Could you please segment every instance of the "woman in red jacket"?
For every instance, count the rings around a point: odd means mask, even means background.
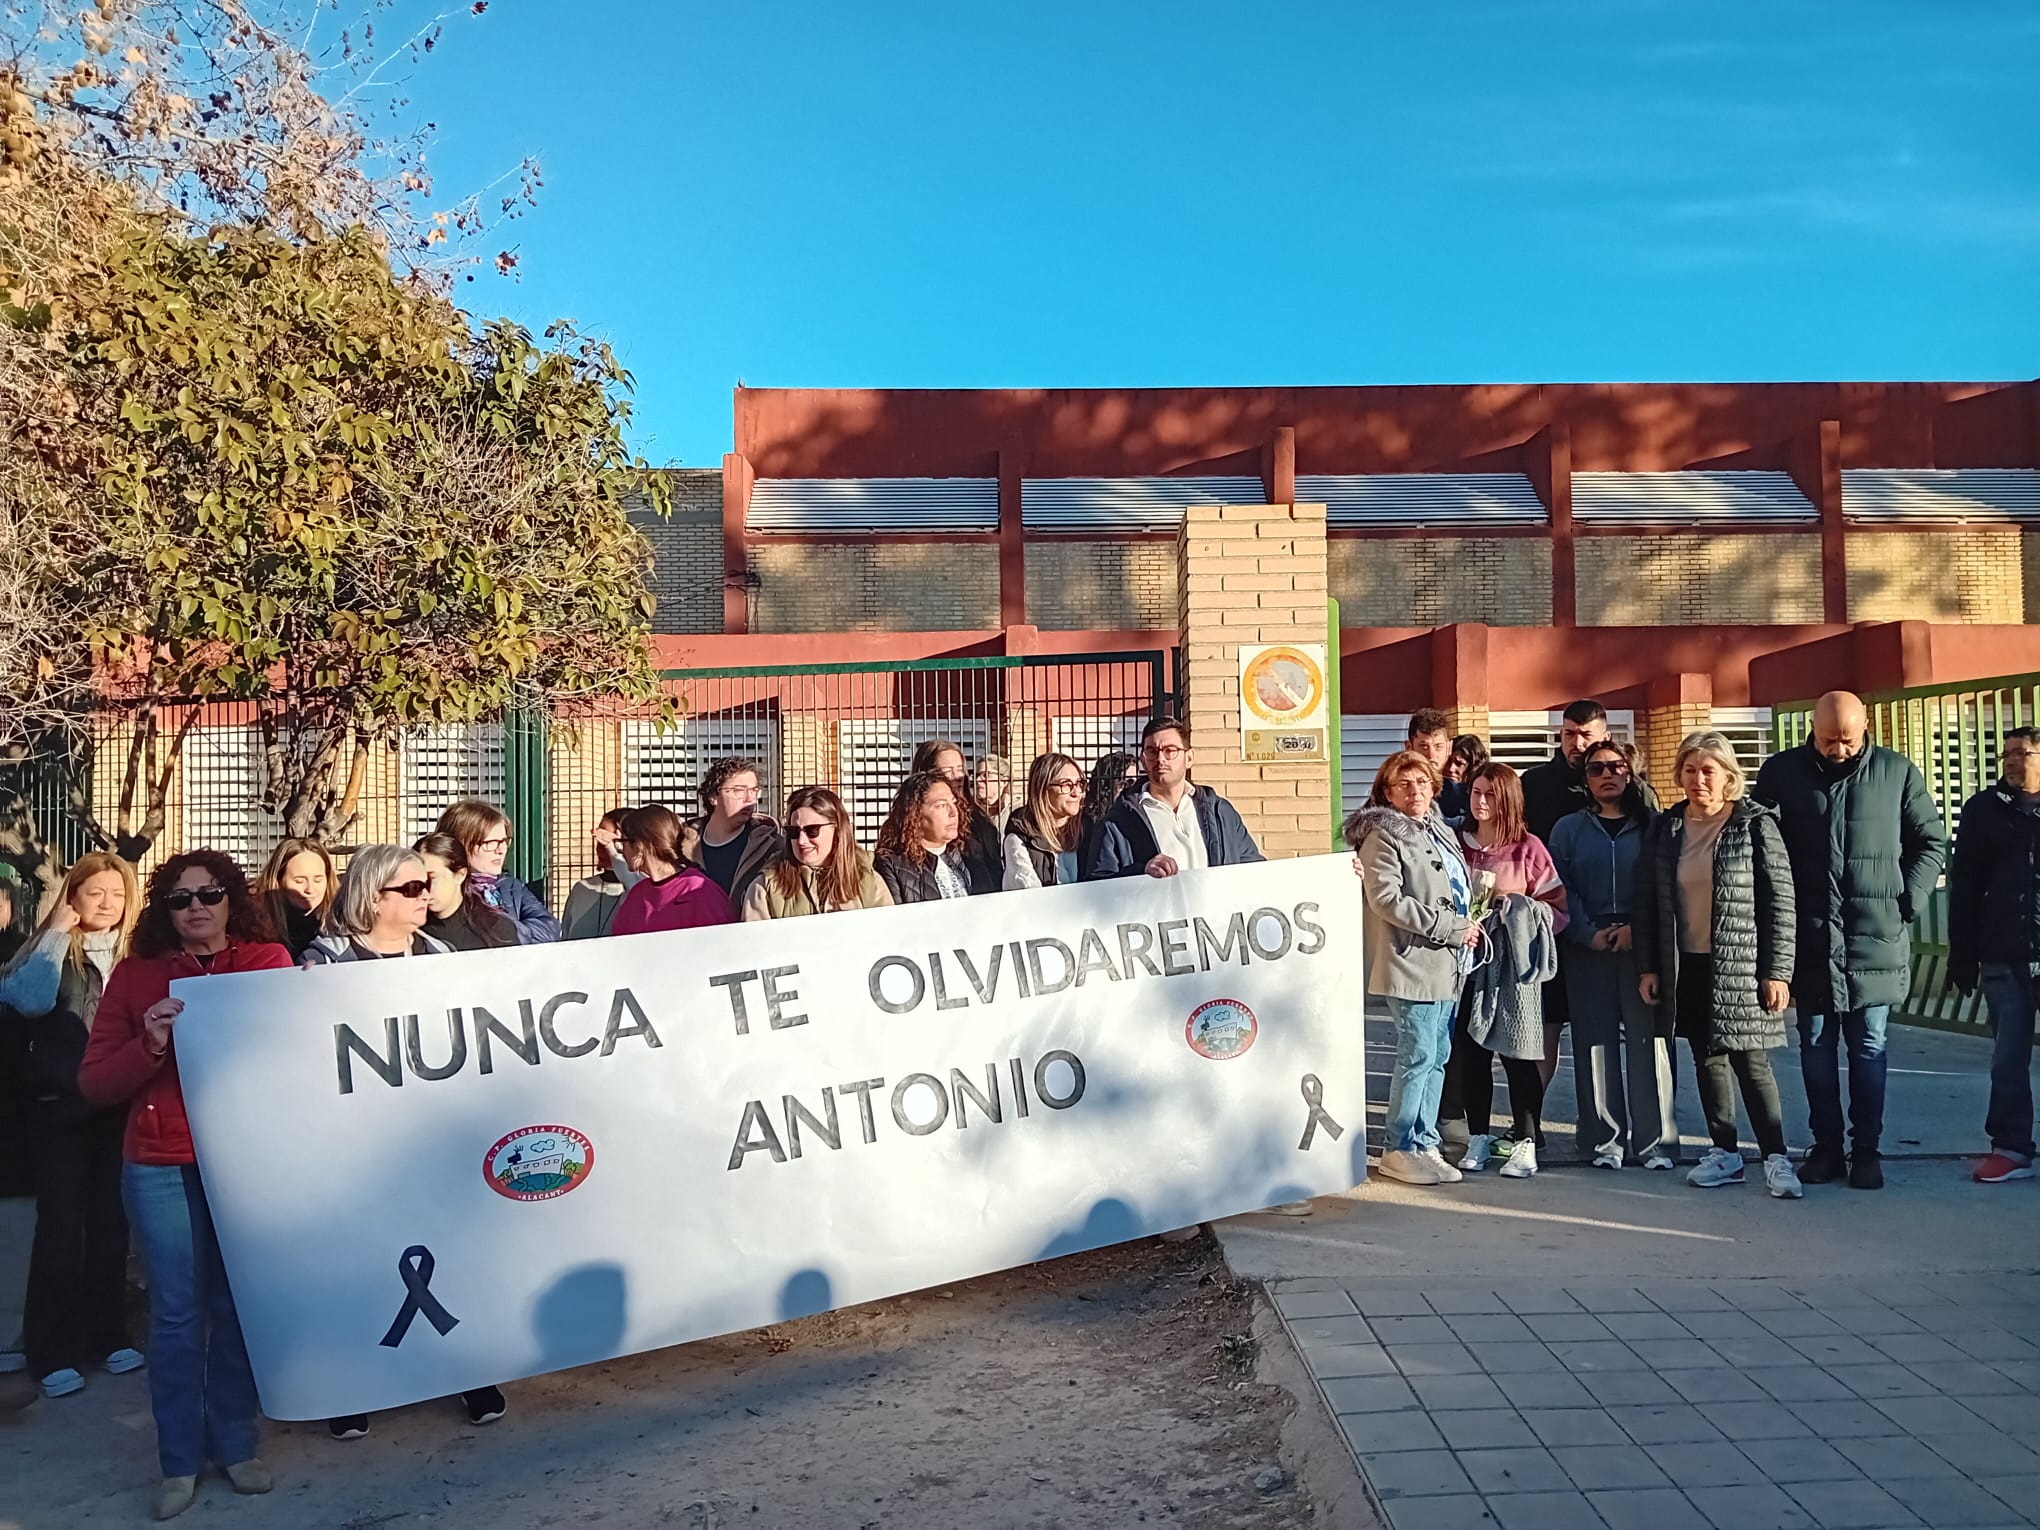
[[[149,1370],[162,1476],[154,1504],[157,1519],[173,1518],[193,1501],[197,1477],[209,1460],[222,1468],[238,1493],[269,1492],[272,1476],[256,1455],[258,1397],[195,1158],[178,1077],[173,1034],[183,1002],[168,995],[172,980],[219,973],[292,967],[290,952],[273,940],[266,915],[239,867],[219,851],[197,850],[171,857],[152,874],[128,958],[115,967],[102,995],[78,1076],[79,1092],[92,1104],[127,1104],[122,1187],[127,1216],[147,1268],[151,1314]]]

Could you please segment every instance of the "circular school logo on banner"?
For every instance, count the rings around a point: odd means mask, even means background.
[[[1243,1003],[1232,999],[1216,999],[1200,1005],[1193,1011],[1186,1025],[1186,1038],[1191,1048],[1201,1056],[1213,1060],[1225,1060],[1239,1056],[1251,1047],[1258,1034],[1258,1022],[1252,1010]]]
[[[540,1201],[564,1195],[585,1181],[596,1157],[590,1139],[572,1128],[556,1125],[535,1125],[522,1128],[499,1139],[485,1156],[484,1170],[487,1181],[497,1193],[516,1201]]]

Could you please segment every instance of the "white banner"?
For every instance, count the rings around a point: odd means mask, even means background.
[[[266,1413],[287,1420],[361,1413],[866,1301],[1355,1185],[1365,1174],[1365,1100],[1360,888],[1344,855],[869,911],[600,941],[181,981],[176,1047],[199,1160]]]

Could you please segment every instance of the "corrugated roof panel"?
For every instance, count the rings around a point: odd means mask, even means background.
[[[996,478],[864,478],[860,479],[758,479],[754,486],[746,520],[747,530],[759,532],[924,533],[997,531],[998,521],[998,482]]]
[[[1842,476],[1844,512],[1847,519],[1865,523],[2040,522],[2040,469],[2027,468],[1984,469],[1843,469]]]
[[[1266,488],[1260,478],[1251,476],[1159,476],[1151,477],[1084,477],[1025,479],[1022,489],[1023,525],[1041,530],[1143,529],[1174,529],[1181,523],[1185,508],[1195,505],[1256,505],[1266,503]]]
[[[1430,473],[1424,474],[1298,475],[1295,494],[1300,502],[1325,504],[1329,527],[1537,526],[1548,523],[1546,510],[1526,475],[1506,473]]]
[[[1818,510],[1787,473],[1775,471],[1690,470],[1670,472],[1575,472],[1572,477],[1572,502],[1574,519],[1588,524],[1685,525],[1697,523],[1818,524]]]

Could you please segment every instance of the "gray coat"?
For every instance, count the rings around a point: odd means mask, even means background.
[[[1458,958],[1471,921],[1456,908],[1444,857],[1460,854],[1435,813],[1430,827],[1394,809],[1369,807],[1350,816],[1344,835],[1359,860],[1365,906],[1363,929],[1369,994],[1411,1001],[1456,1000],[1462,981]]]
[[[1542,999],[1543,984],[1554,977],[1559,966],[1551,905],[1520,894],[1508,894],[1485,923],[1488,939],[1482,950],[1482,959],[1466,984],[1460,1017],[1467,1037],[1500,1056],[1522,1060],[1540,1060],[1545,1054]]]

